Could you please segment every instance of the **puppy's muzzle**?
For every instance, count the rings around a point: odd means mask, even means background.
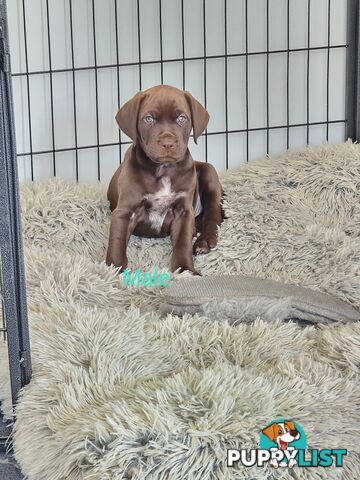
[[[173,153],[178,145],[178,141],[175,136],[169,133],[170,134],[165,134],[160,136],[157,141],[157,143],[160,148],[162,153],[166,154],[170,154]]]

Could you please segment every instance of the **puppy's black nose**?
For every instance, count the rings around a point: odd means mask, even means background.
[[[296,430],[291,430],[290,433],[293,437],[296,437],[297,436],[299,432]]]

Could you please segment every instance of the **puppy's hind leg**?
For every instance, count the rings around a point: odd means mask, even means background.
[[[208,252],[217,245],[217,227],[221,224],[223,217],[221,206],[221,202],[223,191],[215,169],[211,164],[201,164],[201,167],[197,168],[198,174],[200,196],[203,210],[200,219],[200,234],[194,244],[193,249],[194,254],[204,254]]]

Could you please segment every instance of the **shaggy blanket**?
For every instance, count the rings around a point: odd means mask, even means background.
[[[49,182],[23,185],[21,190],[33,366],[32,383],[23,389],[17,409],[14,443],[17,460],[29,480],[117,480],[122,478],[163,480],[258,479],[341,479],[354,480],[360,478],[359,430],[360,424],[360,323],[302,328],[294,323],[277,321],[269,323],[259,318],[252,324],[229,325],[220,318],[213,322],[196,315],[161,317],[159,310],[163,293],[160,287],[124,287],[117,270],[104,264],[109,214],[104,185]],[[207,255],[196,257],[195,266],[203,275],[238,273],[301,285],[334,295],[360,308],[360,146],[347,143],[343,145],[308,148],[276,158],[261,160],[220,175],[227,196],[224,205],[227,217],[220,230],[218,247]],[[227,448],[258,448],[260,432],[270,421],[285,417],[297,421],[307,434],[308,448],[347,448],[349,453],[342,468],[251,468],[226,466]],[[169,239],[156,240],[131,237],[129,249],[129,267],[149,271],[168,268],[171,249]]]

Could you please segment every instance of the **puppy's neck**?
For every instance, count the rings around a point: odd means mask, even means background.
[[[173,170],[176,165],[175,163],[165,163],[157,166],[155,172],[155,176],[156,178],[161,177],[168,174],[169,172],[169,171]]]

